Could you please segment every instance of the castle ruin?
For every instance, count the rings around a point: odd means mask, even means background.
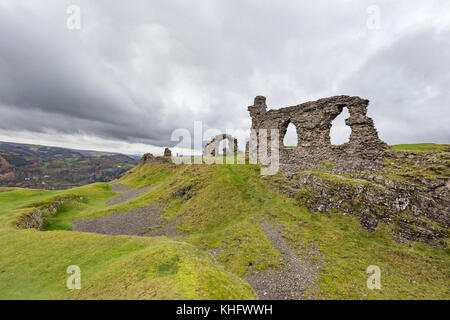
[[[205,156],[214,156],[219,155],[219,153],[220,143],[224,140],[228,140],[228,146],[229,147],[223,148],[223,154],[226,155],[233,155],[238,153],[238,143],[237,139],[230,135],[226,134],[221,134],[216,136],[205,146],[203,154]]]
[[[258,146],[253,152],[257,152],[260,142],[258,138],[260,129],[267,129],[269,141],[271,129],[279,129],[279,153],[280,171],[287,172],[293,172],[306,169],[324,169],[324,165],[332,171],[337,172],[379,171],[383,169],[382,162],[387,144],[380,140],[372,119],[366,115],[369,101],[358,97],[344,96],[337,96],[275,110],[267,110],[266,98],[262,96],[257,96],[254,101],[254,105],[248,107],[252,121],[252,131],[256,133],[256,139]],[[343,111],[344,107],[348,108],[350,116],[345,122],[352,130],[349,142],[338,146],[332,145],[330,139],[330,130],[332,126],[332,121]],[[286,148],[282,142],[288,127],[291,123],[296,127],[298,142],[296,148]],[[268,147],[267,153],[270,154],[270,141]],[[256,159],[256,155],[254,154],[249,157]],[[246,152],[250,152],[247,144]]]

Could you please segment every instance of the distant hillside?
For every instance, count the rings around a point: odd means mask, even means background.
[[[75,150],[63,148],[21,144],[4,142],[0,142],[0,186],[5,187],[17,187],[47,189],[64,189],[96,182],[107,182],[115,179],[135,165],[137,160],[129,156],[120,154],[94,151]]]

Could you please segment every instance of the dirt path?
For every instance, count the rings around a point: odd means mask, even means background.
[[[244,278],[252,287],[261,300],[296,300],[305,299],[305,293],[306,289],[313,286],[317,279],[319,266],[312,266],[307,256],[301,260],[290,249],[286,244],[280,232],[280,226],[271,227],[263,218],[261,226],[275,248],[282,254],[282,268],[278,270],[270,270],[262,272],[255,271]],[[126,212],[121,212],[108,216],[85,220],[72,221],[73,231],[115,235],[157,236],[162,235],[176,236],[177,231],[174,223],[164,223],[161,219],[161,207],[157,204],[137,209]],[[128,186],[118,185],[112,185],[113,191],[118,192],[123,192],[123,194],[111,200],[107,205],[112,205],[128,201],[151,189],[153,186],[131,191]]]
[[[299,261],[296,254],[290,250],[284,241],[279,230],[279,225],[274,230],[264,219],[261,225],[266,234],[271,240],[275,248],[282,254],[284,261],[284,266],[279,270],[271,270],[263,272],[254,272],[250,275],[243,278],[253,287],[260,300],[298,300],[305,299],[305,292],[307,288],[313,285],[317,278],[318,274],[318,268],[313,266],[307,261]]]
[[[153,205],[141,208],[137,208],[127,212],[121,212],[108,216],[95,218],[87,220],[76,220],[72,222],[72,227],[74,231],[114,235],[148,235],[153,227],[158,227],[160,223],[161,208],[157,205]],[[123,193],[109,201],[106,205],[110,206],[122,203],[133,199],[145,192],[153,188],[154,186],[147,187],[136,190],[134,190],[129,186],[118,184],[111,184],[112,192]]]
[[[129,186],[118,184],[111,184],[112,190],[113,192],[122,193],[121,195],[116,197],[109,201],[109,202],[105,205],[110,206],[122,203],[133,199],[137,197],[141,194],[155,187],[153,186],[146,187],[139,189],[135,190],[131,190],[131,187]]]
[[[121,212],[108,216],[95,218],[88,220],[77,220],[72,222],[73,231],[95,233],[111,235],[133,235],[140,236],[147,235],[151,227],[159,226],[160,222],[159,218],[160,218],[161,211],[160,207],[156,205],[145,207],[137,208],[127,212]]]
[[[110,184],[112,191],[116,193],[121,193],[126,192],[131,190],[132,188],[131,186],[115,183],[111,183],[113,184]]]

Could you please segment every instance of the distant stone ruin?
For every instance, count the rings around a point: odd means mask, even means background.
[[[172,153],[170,149],[169,148],[165,148],[164,155],[164,157],[172,157]]]
[[[224,140],[228,140],[228,147],[224,148],[223,149],[223,154],[226,155],[233,155],[238,153],[238,143],[237,139],[230,135],[226,134],[221,134],[216,136],[205,146],[205,148],[203,154],[205,156],[215,156],[219,154],[220,143]]]
[[[162,156],[155,157],[153,154],[149,153],[145,153],[139,162],[138,164],[140,165],[149,164],[171,164],[172,162],[172,160],[167,157],[160,157]]]
[[[306,169],[322,169],[326,168],[334,172],[354,172],[363,171],[374,172],[383,170],[382,161],[387,144],[380,140],[372,119],[367,116],[367,108],[369,101],[358,97],[338,96],[322,99],[276,110],[267,110],[266,98],[262,96],[257,96],[254,101],[254,105],[248,107],[252,121],[252,129],[256,130],[256,136],[252,139],[259,139],[259,129],[267,129],[269,142],[271,129],[279,129],[279,153],[280,171],[287,172],[293,172]],[[352,131],[349,142],[338,146],[332,145],[330,139],[330,130],[332,126],[332,122],[342,111],[346,106],[351,116],[345,121]],[[292,123],[296,128],[298,140],[297,147],[287,148],[282,143],[288,127]],[[270,143],[268,143],[268,154],[270,154]],[[259,148],[260,141],[256,140],[258,144]],[[249,149],[247,144],[246,153]]]

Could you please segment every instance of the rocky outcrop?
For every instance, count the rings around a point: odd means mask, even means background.
[[[35,229],[40,230],[44,227],[45,221],[45,217],[54,216],[64,204],[70,201],[76,200],[81,201],[84,199],[80,196],[72,195],[70,196],[64,197],[47,204],[41,205],[37,207],[30,210],[29,212],[19,215],[15,223],[18,228],[23,229]]]
[[[152,155],[154,154],[147,153],[146,155],[145,153],[139,162],[139,165],[148,164],[168,164],[172,163],[171,159],[168,157],[156,157]]]
[[[23,229],[34,229],[41,230],[44,225],[44,216],[41,210],[36,208],[31,211],[31,212],[20,215],[17,220],[16,225],[18,228]]]
[[[252,121],[252,129],[256,132],[256,136],[250,139],[260,145],[259,137],[262,129],[265,129],[269,137],[272,129],[279,130],[279,153],[280,171],[287,172],[309,169],[320,169],[324,162],[328,163],[333,166],[333,171],[337,173],[366,171],[377,172],[383,170],[382,161],[387,145],[379,139],[377,131],[374,126],[373,120],[367,116],[367,108],[369,101],[358,97],[342,96],[336,96],[285,108],[267,110],[266,98],[258,95],[255,99],[253,106],[248,107]],[[330,141],[330,130],[332,126],[332,121],[343,111],[344,107],[348,108],[350,116],[345,122],[352,130],[349,143],[338,146],[332,145]],[[283,142],[287,129],[291,123],[296,127],[298,138],[297,148],[285,148]],[[268,142],[268,155],[272,146]],[[250,157],[256,159],[256,153]],[[253,152],[257,152],[257,148],[253,148]]]
[[[432,246],[445,246],[449,235],[450,221],[450,190],[447,184],[449,180],[450,158],[450,153],[413,153],[388,151],[385,160],[387,174],[362,173],[350,175],[339,175],[321,170],[300,171],[294,174],[280,175],[271,179],[282,179],[273,184],[284,192],[290,197],[296,198],[300,205],[304,205],[314,211],[327,212],[336,212],[355,215],[360,221],[363,228],[369,231],[375,231],[380,223],[391,225],[394,239],[400,242],[407,241],[417,241],[426,243]]]

